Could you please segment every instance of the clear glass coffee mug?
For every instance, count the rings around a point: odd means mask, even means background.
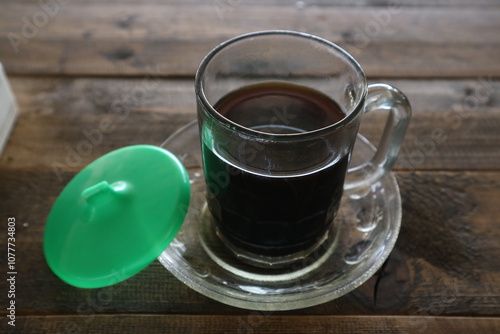
[[[242,35],[219,45],[205,57],[198,70],[195,83],[208,208],[223,244],[239,259],[259,267],[276,267],[285,266],[305,257],[333,239],[331,226],[338,212],[343,192],[361,192],[372,185],[389,172],[396,159],[411,117],[411,109],[407,98],[395,88],[385,84],[367,85],[365,74],[358,63],[345,51],[331,42],[309,34],[287,31],[266,31]],[[345,181],[348,165],[363,113],[378,109],[389,109],[390,113],[376,153],[369,163],[349,172]]]

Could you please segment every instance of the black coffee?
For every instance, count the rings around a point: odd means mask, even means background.
[[[303,173],[290,176],[270,175],[236,167],[218,153],[203,145],[203,152],[207,189],[208,206],[220,231],[226,239],[239,248],[262,255],[276,256],[290,254],[310,248],[322,238],[336,215],[342,193],[344,179],[349,159],[348,155],[338,158],[323,168],[312,173]],[[278,83],[266,83],[243,88],[226,95],[215,106],[216,110],[227,118],[244,126],[263,132],[284,134],[309,131],[325,127],[342,119],[345,115],[339,106],[324,94],[305,87]]]

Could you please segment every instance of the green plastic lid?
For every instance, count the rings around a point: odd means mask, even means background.
[[[44,234],[44,253],[48,264],[52,271],[65,282],[74,286],[84,288],[96,288],[108,286],[122,281],[136,274],[146,267],[166,249],[179,230],[188,210],[190,197],[189,177],[181,162],[171,153],[157,146],[139,145],[122,148],[105,155],[91,163],[71,180],[58,197],[48,217]]]

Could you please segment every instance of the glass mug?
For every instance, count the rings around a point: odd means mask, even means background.
[[[406,97],[394,87],[384,84],[367,85],[365,74],[359,64],[345,51],[331,42],[309,34],[289,31],[262,31],[243,35],[220,44],[203,59],[196,74],[195,85],[208,209],[221,241],[239,259],[260,267],[280,267],[306,257],[321,246],[334,240],[332,225],[339,208],[343,192],[362,192],[388,173],[395,162],[411,116],[411,109]],[[363,113],[376,109],[390,110],[389,117],[375,155],[369,162],[348,173],[349,182],[345,180],[348,165]]]

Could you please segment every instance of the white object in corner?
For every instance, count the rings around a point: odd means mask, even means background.
[[[2,64],[0,62],[0,156],[7,141],[14,124],[17,116],[18,110],[12,91],[3,68]]]

